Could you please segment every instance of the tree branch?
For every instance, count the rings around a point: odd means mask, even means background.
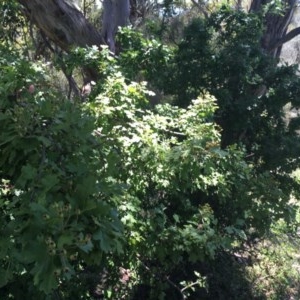
[[[203,12],[203,14],[206,19],[208,18],[208,14],[206,10],[203,6],[204,5],[202,5],[195,0],[192,0],[192,2],[198,9],[202,14]]]
[[[68,51],[73,46],[83,47],[96,45],[100,47],[101,45],[106,44],[102,36],[88,21],[77,7],[68,0],[17,0],[27,11],[30,18],[35,24],[40,29],[44,32],[46,36],[50,39],[62,49]]]
[[[300,34],[300,27],[297,27],[289,32],[277,41],[272,45],[270,46],[269,50],[273,50],[281,46],[285,43],[291,40],[296,37],[296,36]]]

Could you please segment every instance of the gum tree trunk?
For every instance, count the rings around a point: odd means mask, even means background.
[[[102,33],[98,32],[88,21],[80,10],[72,0],[18,0],[19,3],[23,5],[26,13],[30,19],[43,33],[63,50],[68,51],[73,46],[78,46],[83,47],[95,45],[100,46],[106,43],[112,52],[115,52],[115,35],[119,26],[125,26],[128,24],[130,7],[129,0],[103,0],[103,6]]]
[[[18,2],[24,6],[26,13],[30,19],[45,35],[62,49],[68,51],[73,46],[78,46],[83,47],[95,45],[99,46],[105,44],[105,41],[102,36],[88,21],[80,10],[72,1],[68,0],[18,0]]]
[[[136,3],[132,0],[103,0],[102,33],[98,32],[88,21],[72,0],[18,0],[19,3],[23,5],[28,16],[46,36],[63,49],[67,51],[73,46],[79,46],[83,47],[87,46],[107,44],[112,52],[116,51],[115,39],[115,35],[119,26],[127,26],[130,12],[130,3]],[[281,52],[282,45],[296,36],[300,34],[300,27],[296,28],[288,32],[288,27],[292,19],[297,4],[297,0],[281,0],[282,10],[280,14],[270,12],[265,15],[265,33],[262,39],[262,47],[269,53],[275,57],[279,57]],[[256,13],[261,11],[264,5],[269,5],[271,0],[251,0],[250,11]]]
[[[129,19],[130,9],[129,0],[103,0],[103,8],[102,31],[102,35],[104,38],[111,51],[114,53],[116,52],[115,37],[118,27],[122,27],[128,25]]]
[[[129,17],[129,0],[104,0],[103,5],[104,9],[103,16],[102,34],[93,26],[88,21],[73,0],[16,0],[24,7],[24,12],[31,21],[41,30],[44,35],[63,50],[68,52],[73,47],[84,47],[97,45],[101,50],[101,46],[107,44],[112,52],[115,53],[115,35],[119,26],[125,26]],[[84,82],[97,81],[98,75],[96,71],[90,68],[84,68],[85,77]]]

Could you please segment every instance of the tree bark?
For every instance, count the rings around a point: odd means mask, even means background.
[[[95,45],[100,47],[102,45],[106,43],[102,36],[88,21],[80,10],[69,0],[18,0],[19,3],[23,5],[30,19],[45,35],[62,49],[68,51],[73,46],[87,47]]]
[[[281,53],[282,45],[293,38],[299,34],[299,29],[294,30],[289,33],[287,33],[289,25],[292,19],[296,7],[297,1],[295,0],[283,0],[282,3],[283,9],[281,13],[277,13],[271,12],[267,13],[265,17],[265,32],[261,42],[263,50],[264,49],[271,55],[274,57],[279,58]],[[270,0],[252,0],[251,4],[250,11],[256,13],[261,11],[264,5],[269,4]]]
[[[102,34],[112,53],[116,53],[115,36],[117,32],[118,27],[122,27],[128,25],[129,21],[130,7],[129,0],[103,0],[103,9],[102,30]]]
[[[78,46],[83,47],[95,45],[99,47],[104,44],[108,44],[110,50],[114,53],[116,49],[115,40],[115,35],[119,26],[127,26],[130,12],[130,0],[103,0],[103,7],[104,9],[102,21],[102,34],[95,29],[88,21],[72,0],[18,0],[19,3],[23,5],[30,19],[38,28],[42,30],[45,35],[62,49],[68,51],[73,46]],[[296,36],[300,33],[300,28],[297,28],[288,33],[287,31],[295,10],[297,0],[283,0],[283,7],[285,7],[282,14],[267,13],[265,19],[265,33],[262,39],[262,48],[275,57],[279,57],[281,52],[282,45]],[[263,5],[268,4],[271,0],[252,0],[250,10],[252,12],[258,12],[262,10]]]

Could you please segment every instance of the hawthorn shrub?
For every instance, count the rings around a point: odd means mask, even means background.
[[[220,287],[213,285],[213,278],[219,278],[222,268],[237,249],[244,249],[245,243],[264,236],[273,222],[281,218],[293,221],[294,209],[289,200],[292,191],[296,196],[298,187],[289,173],[298,163],[295,153],[287,147],[299,143],[292,128],[282,126],[281,110],[286,101],[296,100],[289,89],[294,87],[295,77],[289,83],[287,74],[293,75],[291,68],[280,68],[275,78],[282,87],[265,97],[256,115],[239,120],[252,128],[254,133],[251,144],[242,139],[235,139],[223,146],[224,130],[222,122],[218,122],[221,112],[236,107],[225,105],[223,99],[232,89],[227,84],[235,74],[230,68],[224,80],[226,62],[224,57],[224,73],[216,85],[198,90],[197,82],[188,82],[189,91],[196,92],[187,104],[180,107],[169,104],[160,104],[150,110],[146,99],[152,95],[145,82],[133,82],[133,67],[139,67],[142,76],[154,86],[168,84],[167,91],[177,97],[182,91],[175,88],[179,78],[188,80],[193,78],[184,76],[189,57],[194,55],[195,71],[203,65],[198,54],[197,39],[190,35],[197,34],[208,41],[200,55],[207,55],[206,62],[211,60],[211,30],[202,22],[197,25],[201,32],[187,29],[186,38],[177,50],[162,47],[159,42],[141,40],[141,36],[124,31],[121,39],[128,44],[119,58],[111,57],[107,49],[100,52],[95,48],[75,50],[62,58],[70,75],[78,66],[97,68],[101,78],[86,101],[70,100],[56,91],[48,78],[46,65],[28,62],[16,52],[1,46],[0,151],[0,177],[1,181],[0,210],[3,221],[0,228],[0,298],[76,299],[207,299]],[[279,149],[284,156],[273,165],[262,152],[269,140],[271,154],[277,134],[289,143]],[[243,31],[243,26],[233,31],[228,30],[229,42],[218,49],[219,58],[234,50]],[[242,24],[246,22],[243,15],[224,18],[224,11],[219,24]],[[248,56],[241,55],[247,70],[255,67]],[[184,55],[188,39],[192,41],[189,55]],[[265,122],[263,129],[255,126],[262,118]],[[246,21],[255,25],[260,23],[250,18]],[[243,94],[247,89],[247,84],[243,82]],[[263,100],[251,96],[257,103]],[[221,268],[216,267],[218,261],[222,262]],[[252,35],[249,43],[256,39]],[[213,37],[221,39],[222,35]]]

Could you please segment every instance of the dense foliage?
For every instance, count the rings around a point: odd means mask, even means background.
[[[27,57],[23,48],[13,50],[14,36],[7,40],[1,34],[0,59],[0,213],[0,299],[171,299],[250,299],[256,295],[247,284],[247,270],[234,261],[235,253],[246,250],[264,236],[276,222],[285,222],[285,231],[292,232],[296,225],[297,202],[290,199],[299,195],[299,184],[291,174],[299,165],[298,117],[288,122],[284,118],[284,106],[289,103],[296,109],[299,105],[299,80],[294,67],[281,65],[262,51],[259,43],[263,29],[262,16],[242,13],[223,8],[205,20],[195,18],[183,31],[182,41],[177,45],[165,44],[158,40],[144,38],[142,34],[128,29],[121,30],[118,39],[122,52],[114,58],[105,47],[99,52],[97,48],[75,49],[69,54],[60,55],[52,65]],[[63,67],[65,74],[76,74],[81,66],[98,71],[99,78],[87,98],[69,97],[57,89],[52,77],[53,69]],[[154,97],[151,87],[160,95],[159,105],[150,105]],[[229,277],[236,285],[225,282]]]

